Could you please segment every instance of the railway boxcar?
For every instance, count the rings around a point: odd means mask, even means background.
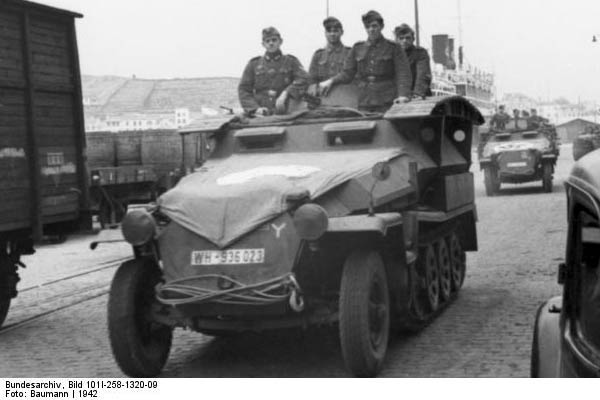
[[[21,255],[34,253],[34,243],[45,234],[63,234],[90,224],[87,179],[84,162],[85,143],[81,85],[75,26],[75,20],[80,14],[21,0],[0,0],[0,133],[0,201],[3,205],[0,209],[0,326],[4,320],[11,301],[17,294],[18,271]]]
[[[129,204],[154,201],[157,196],[173,186],[186,169],[201,164],[205,157],[204,138],[201,127],[179,130],[174,129],[113,132],[94,132],[86,134],[89,147],[87,160],[90,172],[90,193],[93,209],[97,213],[102,226],[120,221]]]

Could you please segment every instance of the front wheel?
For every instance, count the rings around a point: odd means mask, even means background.
[[[5,320],[10,306],[11,300],[12,299],[8,297],[4,294],[0,292],[0,327],[2,326]]]
[[[542,184],[544,192],[548,193],[552,192],[553,186],[552,182],[553,178],[553,167],[551,163],[544,163],[542,169],[543,167],[543,173]]]
[[[339,328],[342,353],[346,366],[355,376],[364,377],[371,377],[376,375],[381,369],[387,348],[390,324],[390,304],[386,273],[384,265],[379,253],[372,251],[356,251],[347,258],[344,264],[340,290],[339,311]]]
[[[495,195],[500,189],[500,181],[496,169],[492,167],[484,167],[484,182],[486,191],[486,195],[490,197]]]
[[[154,377],[160,373],[166,362],[170,351],[172,340],[172,328],[152,320],[151,315],[151,306],[155,302],[154,287],[161,279],[161,271],[154,261],[146,259],[135,259],[123,263],[116,272],[111,285],[108,304],[108,326],[110,342],[115,360],[124,373],[133,377]]]

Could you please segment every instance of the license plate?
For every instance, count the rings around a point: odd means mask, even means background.
[[[527,166],[527,162],[510,162],[512,163],[507,163],[507,167],[525,167]]]
[[[191,254],[191,263],[193,266],[216,265],[252,264],[260,264],[264,263],[265,255],[265,248],[256,248],[254,249],[232,249],[220,251],[208,250],[210,251],[193,251]]]

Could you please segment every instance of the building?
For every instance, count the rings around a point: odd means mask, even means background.
[[[588,126],[592,126],[600,127],[600,124],[598,124],[589,120],[581,118],[577,118],[556,126],[557,133],[563,143],[567,142],[568,143],[572,142],[579,134],[583,133]]]

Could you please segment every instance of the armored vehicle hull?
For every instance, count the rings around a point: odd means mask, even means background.
[[[251,120],[235,119],[209,135],[216,148],[206,163],[161,197],[153,209],[129,211],[122,223],[123,236],[134,246],[136,258],[122,265],[113,280],[109,303],[109,331],[115,360],[127,375],[152,376],[161,372],[170,348],[171,329],[181,326],[211,335],[317,324],[338,324],[344,360],[352,375],[375,376],[383,364],[391,328],[419,329],[438,314],[456,297],[465,277],[465,252],[477,250],[473,178],[470,172],[472,127],[483,122],[480,113],[460,96],[443,99],[420,101],[393,108],[385,114],[366,114],[345,108],[324,108],[285,116]]]
[[[506,127],[506,131],[500,132],[491,132],[479,149],[479,159],[480,167],[484,172],[484,181],[487,195],[492,196],[498,193],[502,183],[518,184],[542,180],[542,187],[545,192],[551,192],[554,171],[559,152],[558,145],[554,128],[548,125],[540,126],[527,126],[526,120],[522,120],[517,124],[513,121]]]

